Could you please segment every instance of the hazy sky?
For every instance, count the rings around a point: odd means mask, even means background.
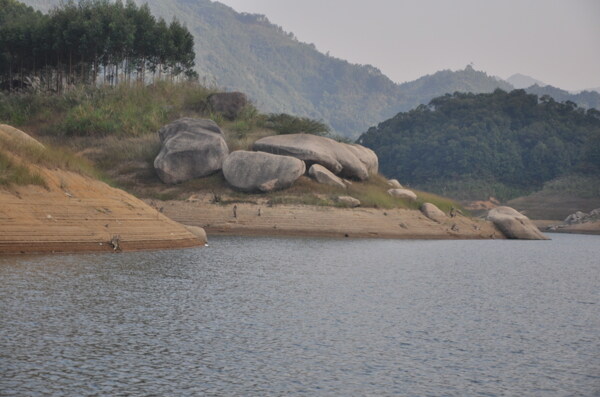
[[[600,0],[362,0],[218,0],[239,11],[264,14],[274,23],[295,34],[300,41],[314,43],[319,50],[354,63],[375,65],[396,82],[409,81],[442,69],[461,69],[472,62],[475,68],[505,78],[515,73],[526,74],[550,84],[569,90],[600,87]]]

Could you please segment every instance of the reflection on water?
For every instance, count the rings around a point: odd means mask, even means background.
[[[534,395],[555,396],[600,394],[600,237],[555,236],[552,242],[328,240],[255,238],[214,238],[206,249],[111,255],[88,255],[0,258],[0,395],[287,395]]]

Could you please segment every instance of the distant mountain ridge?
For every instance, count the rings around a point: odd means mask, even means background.
[[[518,73],[516,73],[505,80],[515,88],[518,89],[524,89],[535,85],[542,86],[547,85],[541,81],[529,76]]]
[[[208,0],[134,0],[139,4],[147,2],[154,14],[163,17],[168,21],[175,17],[185,24],[195,37],[196,64],[202,83],[247,93],[262,112],[283,112],[323,120],[337,133],[346,137],[355,138],[370,127],[403,111],[407,111],[447,93],[461,92],[488,93],[500,88],[506,91],[512,90],[512,85],[469,66],[463,70],[455,71],[444,70],[407,83],[396,84],[375,67],[367,65],[358,65],[320,53],[313,45],[300,42],[292,34],[273,24],[264,15],[239,13],[226,5]],[[61,0],[23,0],[24,3],[45,11],[58,4]]]

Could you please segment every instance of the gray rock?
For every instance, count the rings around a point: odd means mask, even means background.
[[[405,189],[390,189],[389,191],[388,189],[388,194],[393,197],[402,199],[406,199],[415,201],[417,199],[417,195],[413,192],[411,190]]]
[[[397,179],[391,179],[387,181],[387,182],[389,186],[395,189],[402,189],[404,188]]]
[[[420,209],[423,214],[430,219],[436,222],[440,223],[444,223],[448,219],[447,215],[436,206],[431,203],[424,203]]]
[[[207,120],[187,118],[182,118],[161,128],[158,133],[162,144],[160,151],[154,162],[154,166],[160,179],[166,184],[174,184],[197,178],[207,176],[220,170],[223,162],[229,151],[220,128],[211,120]]]
[[[512,239],[541,240],[549,240],[528,218],[511,207],[501,206],[502,207],[497,207],[489,211],[487,219],[493,222],[503,233],[507,238]]]
[[[342,179],[333,174],[333,173],[324,167],[318,164],[313,164],[309,170],[309,175],[319,183],[341,188],[346,190],[346,186]]]
[[[353,208],[359,207],[362,203],[357,199],[350,196],[341,196],[337,198],[338,202],[343,204],[346,206]]]
[[[218,93],[212,94],[207,98],[209,109],[214,112],[222,114],[226,118],[230,120],[236,119],[247,105],[248,104],[248,100],[245,94],[240,92],[225,92],[223,93]]]
[[[368,171],[369,175],[376,175],[378,172],[379,163],[378,165],[378,158],[374,151],[361,145],[357,144],[347,144],[341,143],[344,145],[364,164]]]
[[[335,174],[343,178],[350,178],[360,180],[366,180],[369,176],[369,169],[366,164],[370,164],[371,169],[375,166],[372,159],[368,153],[368,149],[363,150],[353,145],[341,143],[329,138],[308,134],[291,134],[287,135],[280,135],[263,138],[254,143],[253,150],[270,153],[295,157],[306,162],[308,166],[315,164],[320,164]],[[361,155],[360,159],[357,154]]]
[[[569,225],[584,223],[586,219],[589,215],[581,211],[578,211],[573,214],[569,215],[565,220],[564,223],[571,224]]]
[[[247,192],[257,191],[264,192],[285,189],[293,185],[296,180],[306,172],[305,163],[293,157],[276,155],[267,153],[243,151],[235,151],[228,156],[223,164],[223,173],[228,183],[236,189]]]

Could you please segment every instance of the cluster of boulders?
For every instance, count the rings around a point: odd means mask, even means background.
[[[173,184],[210,175],[221,170],[227,182],[236,189],[247,192],[266,192],[288,188],[301,176],[307,174],[317,182],[345,189],[349,179],[361,181],[378,172],[378,158],[374,152],[360,145],[341,143],[329,138],[307,134],[293,134],[266,137],[255,142],[251,151],[237,151],[230,153],[222,131],[213,120],[182,118],[159,129],[161,149],[154,163],[158,176],[164,183]]]
[[[593,210],[589,213],[581,212],[583,211],[578,211],[568,216],[564,221],[565,224],[571,225],[592,222],[600,221],[600,208]]]

